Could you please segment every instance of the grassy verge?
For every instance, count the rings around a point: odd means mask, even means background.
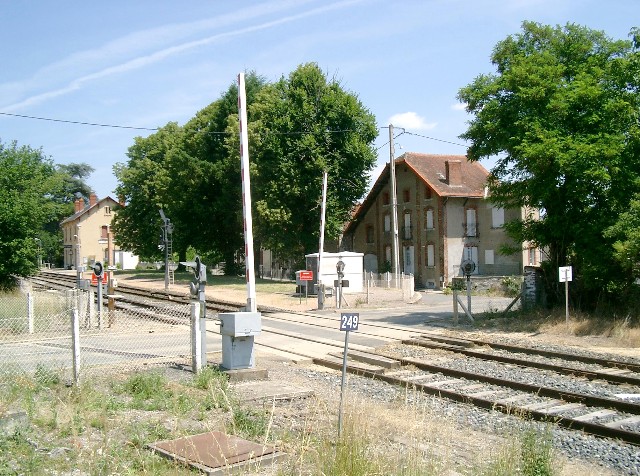
[[[209,275],[207,278],[207,285],[242,290],[246,289],[246,279],[242,276]],[[295,284],[290,281],[281,281],[256,278],[256,290],[259,292],[280,292],[291,293],[295,288]],[[164,271],[150,270],[136,270],[135,272],[127,271],[118,271],[116,275],[122,277],[126,276],[126,278],[133,281],[142,279],[149,280],[156,280],[159,282],[164,282]],[[187,284],[193,280],[193,273],[184,271],[175,271],[175,284]]]
[[[640,347],[640,322],[628,319],[617,319],[606,316],[590,315],[582,313],[571,312],[568,325],[564,309],[549,310],[519,311],[506,314],[499,312],[486,313],[476,316],[476,327],[483,329],[491,329],[512,332],[526,332],[530,333],[537,332],[560,336],[570,336],[583,337],[587,336],[607,338],[611,345],[622,347]]]
[[[182,475],[197,474],[188,468],[158,456],[147,449],[148,443],[214,430],[236,435],[260,443],[273,444],[288,455],[278,466],[264,470],[269,475],[347,476],[370,475],[408,476],[448,474],[450,470],[461,469],[464,474],[497,474],[554,475],[554,460],[547,437],[525,432],[516,443],[498,445],[499,452],[490,460],[483,458],[481,463],[463,462],[448,448],[462,443],[465,455],[482,454],[483,450],[466,441],[470,432],[456,433],[454,424],[435,417],[425,408],[402,401],[384,405],[351,397],[345,408],[345,422],[341,438],[336,431],[335,402],[314,398],[282,404],[268,403],[264,407],[240,405],[228,383],[226,376],[213,368],[208,368],[196,376],[168,372],[163,369],[118,376],[86,379],[79,387],[68,387],[55,373],[42,371],[31,377],[22,375],[0,387],[0,417],[9,410],[26,412],[28,422],[10,431],[0,432],[0,474],[70,474],[79,468],[83,474]],[[256,474],[251,467],[245,474]],[[485,438],[475,438],[484,444]]]

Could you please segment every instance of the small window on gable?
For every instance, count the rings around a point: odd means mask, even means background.
[[[408,203],[411,201],[410,196],[410,190],[408,189],[404,189],[403,192],[403,199],[404,203]]]
[[[366,243],[370,244],[374,242],[374,229],[373,225],[367,225],[366,230]]]
[[[390,201],[390,197],[389,192],[384,192],[382,195],[383,206],[384,205],[389,205]]]
[[[427,185],[425,185],[425,199],[431,199],[432,197],[432,189]]]
[[[110,215],[111,213],[111,207],[109,206],[105,206],[104,210],[105,214],[106,215]]]

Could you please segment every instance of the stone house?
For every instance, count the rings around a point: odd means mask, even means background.
[[[480,163],[468,161],[463,155],[439,155],[415,153],[406,153],[395,160],[397,203],[398,249],[400,260],[400,272],[414,275],[416,285],[432,289],[440,289],[450,283],[453,277],[462,276],[461,263],[469,259],[476,265],[473,274],[491,276],[520,275],[525,265],[539,265],[540,251],[521,243],[522,252],[509,255],[500,253],[502,245],[516,246],[507,236],[503,227],[505,222],[524,218],[527,211],[520,209],[504,209],[493,205],[487,194],[486,184],[489,173]],[[353,220],[345,227],[341,247],[346,250],[365,253],[365,270],[375,272],[387,270],[392,262],[392,208],[389,164],[387,164],[363,202],[354,213]]]
[[[79,266],[91,266],[97,261],[102,261],[105,265],[115,265],[119,263],[122,268],[136,267],[137,259],[130,253],[120,250],[114,239],[110,224],[115,214],[114,208],[118,203],[109,196],[99,200],[93,192],[89,198],[89,203],[85,205],[84,200],[80,198],[75,201],[74,214],[62,221],[61,226],[63,232],[64,262],[64,267],[68,269],[75,269]]]

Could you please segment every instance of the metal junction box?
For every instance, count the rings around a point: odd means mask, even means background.
[[[222,335],[226,335],[234,337],[254,336],[260,334],[261,330],[261,314],[258,312],[237,312],[233,313],[219,313],[220,325],[220,331]]]
[[[222,335],[222,366],[228,370],[247,369],[254,367],[254,340],[256,335],[260,334],[261,330],[261,314],[258,312],[237,312],[233,313],[219,313],[220,325],[220,331]]]

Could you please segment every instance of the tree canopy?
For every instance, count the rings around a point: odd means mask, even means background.
[[[497,43],[491,58],[497,72],[479,76],[470,84],[459,91],[458,98],[465,103],[472,116],[467,131],[460,136],[472,142],[467,154],[472,161],[493,156],[498,158],[491,172],[489,184],[492,200],[504,206],[529,207],[541,211],[540,219],[529,219],[509,224],[508,229],[518,241],[531,241],[548,252],[549,276],[554,276],[558,265],[572,264],[577,276],[580,303],[594,306],[607,290],[630,284],[616,259],[613,233],[605,233],[631,205],[630,201],[640,184],[640,34],[632,29],[632,41],[610,39],[604,33],[573,24],[552,27],[524,21],[521,32]]]
[[[375,154],[371,145],[377,134],[374,118],[352,93],[345,91],[335,79],[329,79],[315,63],[301,66],[289,75],[270,85],[256,73],[247,74],[245,80],[247,99],[251,184],[254,203],[254,234],[258,244],[273,250],[282,258],[303,261],[304,253],[317,251],[323,169],[328,171],[331,185],[328,200],[326,229],[328,238],[337,238],[354,202],[365,193],[369,173],[375,164]],[[158,256],[156,236],[160,226],[158,210],[162,206],[174,225],[175,247],[184,253],[189,246],[225,264],[228,274],[243,268],[236,266],[244,254],[237,100],[237,86],[235,82],[218,99],[200,111],[182,127],[172,123],[146,138],[138,138],[128,153],[129,163],[116,165],[115,171],[120,183],[116,192],[127,203],[114,220],[114,230],[120,244],[146,257]]]
[[[329,80],[315,63],[301,66],[287,77],[265,88],[251,108],[250,130],[255,138],[254,157],[256,161],[256,217],[258,232],[263,244],[286,258],[300,261],[304,259],[304,254],[318,251],[319,225],[323,171],[327,170],[329,179],[325,232],[329,239],[337,238],[348,220],[355,202],[365,194],[370,173],[375,163],[375,154],[370,145],[377,135],[374,116],[359,102],[356,96],[345,91],[335,79]]]
[[[53,163],[43,155],[42,151],[33,149],[27,146],[19,146],[14,142],[8,145],[0,143],[0,288],[11,288],[15,283],[15,277],[28,276],[36,272],[37,266],[38,241],[46,224],[57,216],[55,203],[50,197],[52,192],[60,188],[61,178],[56,172]]]

